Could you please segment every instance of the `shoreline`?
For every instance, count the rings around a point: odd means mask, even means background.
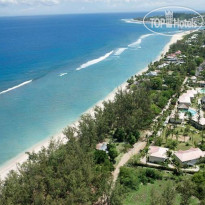
[[[17,171],[18,169],[18,164],[22,164],[24,162],[28,159],[28,155],[24,153],[27,152],[39,152],[42,148],[43,147],[47,148],[51,140],[57,141],[59,140],[66,144],[67,140],[64,135],[62,130],[62,132],[57,134],[52,137],[49,137],[42,141],[41,141],[35,145],[19,154],[15,157],[10,160],[9,160],[2,165],[0,167],[0,179],[3,180],[5,179],[8,173],[12,170]],[[127,82],[123,83],[117,87],[111,92],[103,99],[99,101],[94,105],[83,113],[82,114],[82,115],[87,113],[93,115],[94,113],[94,109],[96,106],[103,107],[103,102],[106,101],[110,100],[110,101],[114,100],[115,95],[118,90],[120,89],[125,90],[126,86],[127,86]],[[160,57],[163,56],[168,52],[171,45],[182,39],[184,35],[186,35],[190,33],[190,31],[185,31],[187,32],[178,33],[171,37],[170,41],[168,42],[158,56],[152,62],[158,61],[162,58]],[[136,75],[140,75],[148,70],[148,66],[145,67],[145,68],[140,71],[136,73]],[[77,126],[78,124],[79,119],[74,122],[66,126]]]

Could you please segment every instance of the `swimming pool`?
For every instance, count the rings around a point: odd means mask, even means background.
[[[190,112],[192,116],[196,115],[197,113],[197,111],[193,109],[188,109],[188,112]]]
[[[205,93],[205,88],[202,88],[200,91],[200,93]]]

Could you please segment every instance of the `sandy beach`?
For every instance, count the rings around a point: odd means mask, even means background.
[[[26,161],[28,157],[25,153],[26,152],[38,152],[40,151],[42,147],[48,147],[49,143],[51,139],[56,140],[60,140],[64,143],[67,141],[64,136],[63,133],[58,133],[60,134],[57,134],[51,138],[48,138],[40,142],[34,146],[29,149],[18,155],[14,158],[10,160],[4,164],[0,167],[0,178],[3,180],[11,170],[17,170],[18,168],[18,164],[21,164]],[[111,101],[114,99],[115,95],[116,92],[120,89],[124,90],[128,84],[125,82],[118,87],[113,90],[110,94],[108,94],[106,98],[102,100],[95,104],[92,108],[88,109],[85,113],[88,113],[92,115],[94,114],[94,107],[97,106],[103,107],[102,101],[112,100]],[[182,39],[183,36],[191,32],[189,30],[188,32],[184,32],[174,35],[166,45],[160,54],[154,61],[158,61],[161,57],[162,55],[164,56],[169,49],[172,44],[177,42],[178,40]],[[137,75],[143,74],[142,73],[144,72],[149,68],[147,67],[138,72]],[[77,126],[78,122],[79,121],[77,121],[70,125]]]

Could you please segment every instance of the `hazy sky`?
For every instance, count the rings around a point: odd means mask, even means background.
[[[163,6],[183,6],[191,8],[197,10],[205,10],[205,0],[182,0],[178,1],[168,0],[0,0],[0,15],[3,16],[28,15],[54,14],[59,14],[82,13],[89,13],[112,12],[125,12],[129,11],[133,12],[138,11],[146,11]]]

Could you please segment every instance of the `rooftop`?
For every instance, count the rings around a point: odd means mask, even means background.
[[[153,157],[163,158],[167,158],[167,154],[168,148],[159,147],[157,146],[151,146],[150,145],[148,154]]]
[[[205,124],[205,118],[203,117],[202,116],[199,120],[198,115],[197,113],[192,119],[195,123],[197,123],[202,126],[204,126]]]
[[[178,107],[178,109],[188,109],[190,107],[188,105],[184,104],[179,104]]]
[[[185,162],[193,160],[198,159],[201,157],[204,157],[205,156],[205,152],[202,151],[198,148],[190,148],[189,150],[185,150],[185,151],[180,150],[176,152],[175,151],[175,155],[181,162]]]
[[[179,103],[182,104],[188,104],[186,103],[191,104],[190,96],[186,93],[185,93],[179,97]]]
[[[99,150],[106,151],[107,149],[107,142],[104,142],[100,143],[96,145],[96,149]]]
[[[201,101],[205,102],[205,96],[203,97],[202,97]]]

